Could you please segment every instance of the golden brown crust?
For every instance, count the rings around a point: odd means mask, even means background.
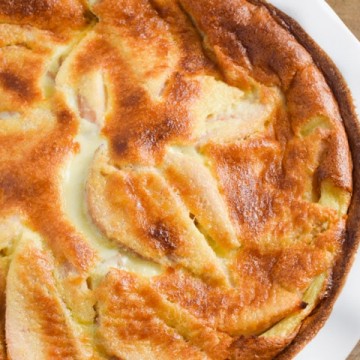
[[[43,29],[52,30],[66,33],[71,29],[78,29],[89,23],[89,13],[85,7],[80,1],[72,0],[57,0],[53,1],[45,0],[30,0],[25,2],[20,0],[5,0],[0,2],[0,19],[2,23],[11,23],[29,25]]]
[[[6,330],[7,349],[11,359],[90,359],[93,348],[88,349],[86,345],[87,340],[85,334],[80,332],[75,320],[58,293],[55,265],[55,261],[49,252],[40,248],[35,237],[25,233],[20,240],[9,269],[7,289]],[[42,349],[40,358],[36,350],[37,346]]]
[[[200,1],[195,3],[185,0],[181,2],[188,11],[201,31],[206,33],[206,44],[211,49],[217,49],[217,53],[223,53],[239,66],[249,62],[249,66],[245,68],[249,76],[264,83],[280,86],[284,92],[287,100],[289,120],[295,134],[299,134],[299,128],[304,127],[313,117],[325,117],[335,128],[340,121],[338,105],[325,80],[306,51],[289,32],[275,21],[265,6],[254,6],[244,0],[224,2],[214,0],[205,4]],[[340,144],[339,148],[336,152],[338,156],[346,156],[342,161],[337,161],[329,156],[323,163],[328,170],[326,177],[331,179],[339,186],[351,191],[351,164],[347,156],[345,135],[343,130],[337,128],[336,134],[337,140]],[[341,163],[344,167],[340,174],[336,174],[337,168]],[[247,51],[237,51],[239,46]],[[221,14],[221,16],[214,16],[214,14]],[[252,28],[256,25],[257,31]],[[205,7],[209,8],[208,12]]]
[[[344,125],[352,156],[353,170],[352,174],[353,180],[353,187],[351,204],[349,209],[346,227],[346,234],[341,254],[336,262],[332,276],[331,287],[328,288],[326,297],[320,304],[311,316],[305,320],[303,325],[294,341],[281,354],[276,357],[277,360],[285,360],[290,359],[296,355],[317,333],[325,323],[331,312],[335,302],[343,287],[354,260],[356,252],[360,242],[360,229],[358,225],[359,221],[360,189],[359,185],[360,167],[360,159],[358,155],[360,150],[359,137],[360,133],[359,120],[355,108],[351,93],[342,75],[334,63],[327,55],[301,27],[297,22],[285,14],[269,4],[262,1],[254,0],[256,4],[261,4],[266,6],[277,21],[287,28],[313,57],[314,61],[324,75],[338,103],[342,121]]]
[[[122,358],[135,358],[139,356],[153,360],[159,356],[164,359],[171,359],[175,356],[182,358],[200,359],[227,358],[229,345],[232,341],[231,337],[224,333],[219,332],[210,327],[201,319],[189,314],[176,304],[165,299],[148,283],[134,274],[113,269],[105,278],[97,291],[97,295],[99,302],[99,336],[109,355],[113,355]],[[175,320],[181,318],[181,323]]]
[[[9,43],[0,49],[0,86],[2,97],[0,104],[0,113],[11,116],[8,121],[2,120],[2,128],[0,132],[0,155],[2,160],[0,179],[0,212],[5,215],[17,209],[28,216],[32,227],[39,230],[56,247],[63,258],[68,260],[74,267],[86,269],[94,256],[91,249],[87,248],[70,224],[65,221],[59,211],[61,207],[59,188],[59,169],[70,152],[77,151],[73,140],[78,126],[73,115],[65,104],[62,96],[53,96],[49,102],[41,79],[49,76],[50,70],[49,58],[55,57],[58,47],[65,46],[55,34],[13,25],[1,25],[0,30],[4,35],[13,34],[7,38]],[[33,41],[34,36],[39,42]]]
[[[90,6],[81,1],[55,1],[4,2],[0,7],[0,32],[6,40],[0,40],[0,159],[0,213],[8,233],[1,241],[5,264],[11,263],[6,287],[6,333],[9,356],[14,360],[24,358],[27,344],[35,358],[40,348],[42,358],[134,359],[138,358],[241,359],[290,359],[323,323],[343,282],[358,241],[354,224],[357,217],[357,182],[348,220],[346,213],[352,189],[352,163],[342,120],[347,128],[353,155],[359,134],[349,92],[332,64],[292,20],[262,1],[228,0],[171,1],[167,0],[101,0]],[[77,174],[73,163],[86,152],[84,137],[90,136],[100,132],[104,143],[88,159],[90,171],[70,186],[63,169],[70,163],[68,172]],[[80,205],[70,212],[68,187],[77,186],[70,203],[86,201],[87,216]],[[40,235],[34,239],[11,231],[13,224],[25,234],[30,230]],[[140,267],[155,267],[160,274],[146,276]],[[21,313],[27,318],[22,325]]]

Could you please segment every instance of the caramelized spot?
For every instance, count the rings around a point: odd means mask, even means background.
[[[304,309],[306,309],[308,305],[308,303],[304,302],[301,303],[301,308]]]
[[[279,195],[276,190],[281,179],[281,153],[277,143],[265,138],[250,139],[238,145],[234,144],[216,148],[211,146],[205,150],[209,155],[213,161],[214,167],[229,204],[232,210],[233,216],[245,233],[244,238],[247,232],[253,235],[260,232],[268,221],[275,216],[277,206],[275,199]]]
[[[1,13],[8,15],[18,15],[23,17],[36,15],[51,10],[52,5],[49,1],[45,0],[29,0],[25,2],[21,1],[16,1],[6,0],[1,2],[0,9]]]
[[[14,93],[18,96],[25,101],[30,101],[35,97],[35,92],[32,87],[32,83],[28,80],[10,72],[0,72],[0,83],[5,89],[10,91]]]
[[[155,226],[150,226],[149,233],[149,234],[153,240],[154,239],[157,243],[160,248],[166,253],[170,253],[174,251],[177,247],[176,242],[171,241],[173,236],[171,229],[164,224],[165,223],[159,222],[154,225]]]
[[[129,147],[128,145],[128,141],[121,136],[117,136],[116,138],[115,136],[112,142],[112,146],[117,155],[121,156],[122,154],[126,153]]]
[[[87,25],[90,19],[86,10],[81,1],[75,0],[29,0],[25,1],[19,0],[2,0],[0,3],[0,18],[2,21],[6,21],[35,26],[45,29],[54,30],[61,32],[69,32],[70,29],[78,29]]]

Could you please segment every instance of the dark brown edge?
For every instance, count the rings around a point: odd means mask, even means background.
[[[339,256],[334,268],[331,280],[331,286],[328,290],[325,297],[308,318],[304,321],[300,330],[290,345],[275,358],[277,360],[286,360],[291,359],[302,350],[305,345],[313,339],[324,325],[331,313],[334,305],[346,281],[346,279],[354,261],[355,257],[360,241],[360,123],[355,108],[351,93],[342,75],[334,63],[330,58],[296,21],[274,6],[263,0],[249,0],[247,1],[258,6],[262,6],[266,7],[274,19],[284,28],[291,33],[302,46],[309,52],[318,68],[321,70],[339,105],[341,115],[348,139],[353,163],[353,192],[346,227],[346,232],[341,256]]]

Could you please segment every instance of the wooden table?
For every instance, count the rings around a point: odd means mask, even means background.
[[[346,360],[359,360],[360,358],[360,340],[359,342],[353,351],[350,355]]]
[[[344,22],[351,30],[360,41],[360,0],[327,0],[328,2],[333,8]]]

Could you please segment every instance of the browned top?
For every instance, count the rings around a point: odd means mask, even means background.
[[[312,58],[291,33],[261,2],[240,0],[101,0],[89,5],[85,1],[30,0],[0,1],[0,232],[1,257],[0,270],[0,326],[0,358],[21,359],[272,359],[295,339],[302,321],[324,297],[335,263],[341,253],[352,186],[352,163],[338,103]],[[146,274],[139,266],[156,268],[157,275]],[[285,324],[295,319],[283,332],[275,324]],[[82,156],[90,150],[90,166]],[[6,290],[6,317],[3,297]],[[80,175],[75,167],[85,167]],[[103,142],[99,148],[92,141]],[[78,189],[69,195],[68,188]]]
[[[0,19],[2,23],[9,23],[29,25],[48,30],[52,30],[56,32],[68,32],[69,30],[80,29],[85,26],[91,19],[92,15],[82,1],[72,0],[64,0],[60,1],[56,0],[29,0],[25,1],[13,0],[2,0],[0,3]]]

